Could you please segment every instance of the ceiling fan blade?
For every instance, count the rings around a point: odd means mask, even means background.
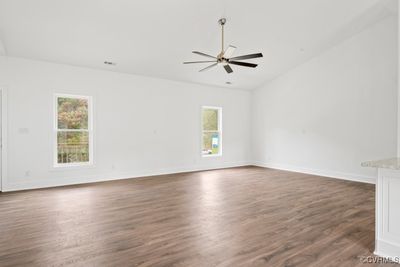
[[[225,51],[223,56],[225,57],[223,58],[230,58],[233,54],[236,49],[236,47],[231,45],[229,45],[227,49]]]
[[[224,67],[226,71],[228,74],[233,72],[232,68],[228,65],[224,65]]]
[[[257,64],[249,63],[245,62],[231,61],[229,59],[229,64],[237,65],[241,66],[254,68],[258,66]]]
[[[192,51],[192,53],[203,56],[211,58],[216,59],[216,57],[210,55],[197,51]]]
[[[253,54],[246,55],[230,58],[232,60],[243,60],[247,59],[258,58],[263,57],[262,53],[257,53]]]
[[[217,61],[194,61],[192,62],[183,62],[183,64],[189,64],[204,63],[214,63]]]
[[[215,64],[210,65],[207,67],[200,70],[199,72],[203,72],[208,70],[218,65],[218,63],[213,63]]]

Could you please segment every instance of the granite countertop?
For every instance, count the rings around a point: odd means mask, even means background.
[[[364,167],[382,168],[387,169],[400,170],[400,158],[389,158],[391,159],[386,159],[374,161],[370,161],[364,162],[360,165]]]

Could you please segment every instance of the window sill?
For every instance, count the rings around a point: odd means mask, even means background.
[[[54,165],[52,166],[51,171],[69,171],[87,169],[91,169],[95,168],[95,165],[92,163],[83,163],[81,164],[72,164]]]
[[[210,155],[202,155],[202,158],[208,158],[211,157],[209,158],[216,157],[222,157],[222,154],[212,154]]]

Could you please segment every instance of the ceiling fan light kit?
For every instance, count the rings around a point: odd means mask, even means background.
[[[222,47],[220,52],[217,56],[213,56],[208,54],[197,51],[193,51],[193,53],[201,56],[209,58],[209,60],[200,61],[184,62],[184,64],[212,63],[212,64],[200,70],[200,72],[206,71],[214,67],[219,65],[223,66],[225,70],[228,74],[233,72],[233,71],[230,65],[234,65],[253,68],[257,67],[257,64],[245,62],[242,62],[242,60],[257,58],[263,57],[262,53],[258,53],[245,55],[241,56],[233,57],[232,56],[237,47],[230,45],[225,49],[224,40],[224,27],[226,23],[226,18],[221,18],[218,22],[221,27],[221,36],[222,34],[221,43]]]

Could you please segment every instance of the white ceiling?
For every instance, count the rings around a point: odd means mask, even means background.
[[[183,81],[234,88],[252,89],[298,65],[375,22],[396,13],[396,0],[255,0],[251,1],[235,0],[134,0],[0,0],[0,37],[7,55],[89,67]],[[194,50],[216,55],[220,49],[220,29],[216,21],[223,16],[228,19],[226,27],[226,43],[237,46],[236,55],[260,52],[264,53],[264,58],[251,60],[261,65],[255,69],[232,66],[234,74],[226,74],[221,67],[200,73],[198,71],[203,65],[183,65],[182,61],[207,59],[190,53]],[[102,62],[107,61],[117,62],[117,66],[107,66]],[[231,81],[233,85],[226,85],[225,81]]]

